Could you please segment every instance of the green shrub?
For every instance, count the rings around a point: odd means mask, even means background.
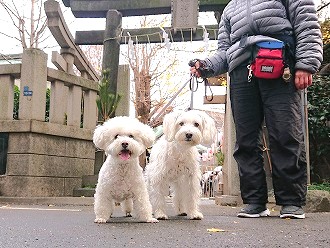
[[[18,86],[14,85],[14,102],[13,117],[14,120],[18,120],[19,103],[19,101],[20,91]]]
[[[105,121],[113,116],[120,100],[121,96],[118,94],[114,94],[109,90],[110,86],[110,82],[109,78],[110,74],[110,70],[103,70],[101,79],[99,83],[99,93],[98,97],[96,101],[99,114],[102,119],[102,121]]]
[[[218,152],[217,152],[213,155],[215,156],[217,161],[217,165],[221,165],[221,167],[224,163],[224,155],[219,148]]]
[[[308,190],[322,190],[330,192],[330,183],[328,183],[324,182],[326,183],[316,184],[315,183],[308,186]]]
[[[19,104],[20,90],[18,86],[16,85],[14,85],[14,103],[13,114],[13,118],[14,120],[18,120],[19,108]],[[51,89],[47,88],[46,93],[46,104],[45,117],[45,121],[48,122],[49,122],[49,118],[50,102],[50,90]]]
[[[330,173],[330,163],[330,125],[329,127],[330,119],[330,76],[319,76],[315,75],[313,79],[313,85],[308,88],[308,120],[309,136],[310,154],[311,176],[311,181],[320,183],[324,181],[329,181]]]

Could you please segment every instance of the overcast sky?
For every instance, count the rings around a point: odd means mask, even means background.
[[[70,30],[74,36],[75,31],[80,30],[91,30],[104,29],[105,23],[105,19],[103,18],[88,19],[82,18],[76,18],[71,14],[70,8],[66,8],[62,3],[62,1],[58,0],[61,4],[61,8],[67,22]],[[21,47],[18,41],[12,39],[0,34],[2,47],[1,45],[0,49],[0,53],[6,54],[10,53],[21,52]],[[14,32],[18,32],[13,27],[10,20],[8,16],[2,7],[0,7],[0,22],[1,32],[17,36]],[[199,25],[217,24],[212,14],[207,16],[200,14]],[[123,28],[134,28],[134,26],[137,22],[132,18],[123,18]],[[318,6],[321,0],[315,0],[316,5]],[[10,0],[4,0],[4,2],[11,2]]]

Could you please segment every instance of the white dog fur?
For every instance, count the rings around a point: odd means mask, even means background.
[[[177,215],[186,215],[191,219],[202,219],[203,215],[199,209],[199,202],[201,194],[200,179],[201,181],[201,172],[199,166],[197,145],[201,143],[206,144],[211,144],[214,140],[216,133],[216,129],[214,120],[204,112],[195,110],[184,112],[174,112],[169,114],[164,117],[163,126],[164,135],[153,147],[151,151],[150,162],[146,168],[146,174],[148,183],[148,187],[151,203],[153,207],[154,217],[158,219],[168,219],[165,209],[165,198],[169,193],[169,185],[174,192],[173,202]]]
[[[139,164],[139,156],[144,152],[146,148],[152,145],[155,139],[155,135],[152,129],[148,126],[138,121],[137,119],[123,116],[118,116],[107,121],[102,125],[97,127],[94,132],[93,141],[97,147],[104,150],[107,156],[106,160],[100,170],[95,195],[94,210],[96,217],[94,223],[106,223],[113,213],[115,202],[123,202],[122,206],[127,216],[131,216],[134,205],[134,213],[139,220],[145,222],[158,222],[158,220],[152,217],[152,210],[142,168]]]

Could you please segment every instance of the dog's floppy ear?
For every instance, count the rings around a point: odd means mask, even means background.
[[[203,138],[203,144],[212,144],[215,140],[215,138],[217,130],[216,128],[214,119],[205,113],[201,111],[199,113],[203,120],[203,128],[202,132]]]
[[[146,148],[152,146],[156,138],[156,136],[152,128],[145,124],[141,123],[140,122],[141,127],[140,134],[140,136],[144,145]]]
[[[166,115],[165,116],[163,122],[163,129],[164,135],[166,140],[170,142],[174,140],[176,131],[175,126],[177,118],[181,115],[181,112],[172,112]]]
[[[106,131],[106,127],[103,125],[99,125],[99,127],[98,125],[94,131],[93,140],[93,141],[96,147],[97,147],[104,150],[106,147],[106,142],[107,140],[105,136]]]

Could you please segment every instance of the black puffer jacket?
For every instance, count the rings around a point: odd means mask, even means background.
[[[251,57],[250,49],[251,45],[259,41],[272,40],[269,36],[276,37],[279,35],[292,36],[296,43],[295,48],[296,69],[300,69],[315,73],[320,67],[323,57],[322,41],[320,27],[316,13],[315,5],[313,0],[231,0],[225,8],[223,12],[219,26],[218,45],[218,50],[214,55],[206,59],[208,66],[213,70],[215,75],[231,71],[239,65],[248,61]],[[287,12],[289,16],[287,19]]]

